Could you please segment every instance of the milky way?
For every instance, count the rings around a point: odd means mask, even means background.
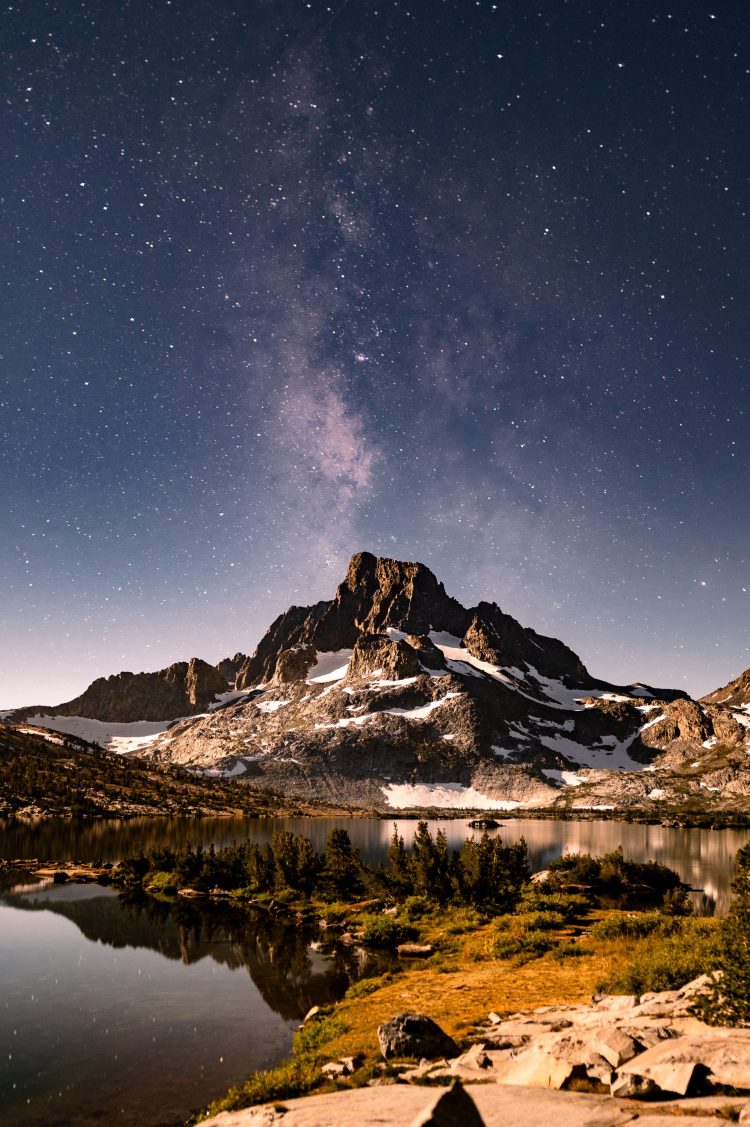
[[[96,675],[251,650],[268,623],[288,605],[331,596],[352,551],[363,549],[427,563],[465,604],[492,598],[524,623],[564,639],[597,675],[708,691],[750,665],[748,545],[748,107],[750,37],[740,4],[430,1],[414,3],[152,0],[33,1],[4,7],[0,18],[3,224],[0,357],[0,488],[2,493],[0,706],[72,697]]]

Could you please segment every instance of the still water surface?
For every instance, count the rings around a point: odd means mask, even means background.
[[[229,909],[201,911],[192,904],[167,905],[144,898],[124,898],[98,885],[16,885],[7,876],[0,902],[0,1119],[24,1127],[112,1122],[147,1127],[178,1123],[254,1070],[272,1065],[288,1054],[293,1029],[310,1006],[336,999],[363,968],[352,958],[325,955],[318,949],[317,934]],[[305,834],[321,849],[332,826],[344,826],[367,862],[384,859],[393,823],[372,819],[152,819],[23,825],[0,822],[0,856],[45,859],[112,860],[163,844],[268,840],[276,828]],[[734,854],[748,840],[746,830],[684,830],[610,822],[509,820],[498,831],[506,842],[526,838],[532,869],[541,869],[566,849],[600,854],[621,845],[626,856],[666,863],[703,894],[698,898],[704,912],[727,911]],[[441,826],[455,848],[471,831],[463,819],[430,823],[433,833]],[[409,844],[417,822],[401,819],[398,829]]]

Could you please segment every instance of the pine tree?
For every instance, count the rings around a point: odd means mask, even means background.
[[[705,1006],[705,1013],[709,1021],[715,1024],[742,1026],[750,1025],[750,841],[736,853],[736,877],[732,883],[733,898],[728,915],[722,926],[720,967],[722,974]]]
[[[390,843],[387,857],[388,861],[388,872],[387,877],[390,888],[398,897],[409,895],[413,890],[413,885],[409,855],[405,847],[404,839],[399,835],[398,826],[394,822],[393,833]]]
[[[314,889],[322,868],[322,858],[315,849],[309,839],[303,836],[299,836],[295,839],[296,865],[296,888],[309,896]]]
[[[363,890],[357,853],[353,848],[348,834],[344,829],[332,829],[327,839],[323,879],[329,890],[342,897],[352,897],[360,894]]]

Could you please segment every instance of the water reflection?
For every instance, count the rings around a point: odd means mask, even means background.
[[[25,1127],[73,1123],[90,1125],[114,1118],[125,1127],[176,1124],[253,1071],[274,1064],[288,1054],[292,1030],[310,1006],[337,999],[360,969],[353,956],[327,956],[318,949],[319,933],[259,914],[247,915],[229,907],[202,907],[182,901],[171,904],[139,896],[122,897],[100,886],[32,882],[15,871],[0,874],[0,1104],[4,1120]],[[393,822],[376,819],[164,819],[0,823],[0,857],[113,861],[157,846],[269,840],[277,828],[304,834],[321,850],[332,827],[344,826],[366,861],[374,865],[385,858]],[[749,836],[744,830],[690,830],[602,821],[508,820],[497,831],[507,843],[525,837],[533,870],[542,869],[566,849],[601,854],[621,845],[627,857],[665,862],[702,893],[704,910],[727,912],[734,856]],[[472,832],[465,819],[431,821],[432,833],[442,827],[454,849]],[[417,821],[402,819],[398,829],[409,845]]]
[[[7,1121],[30,1127],[51,1123],[92,1123],[116,1114],[119,1123],[149,1125],[177,1123],[256,1069],[269,1066],[288,1054],[292,1031],[311,1006],[337,1000],[362,969],[354,953],[319,951],[317,930],[292,926],[263,914],[163,903],[141,896],[125,897],[95,885],[21,887],[0,897],[0,975],[4,996],[0,1004],[0,1106]]]
[[[207,845],[213,841],[217,846],[247,839],[262,843],[269,840],[276,829],[286,829],[308,836],[318,849],[323,849],[330,829],[344,825],[365,860],[374,865],[385,858],[393,822],[374,818],[212,818],[203,820],[180,818],[142,818],[124,822],[109,819],[92,822],[56,821],[29,823],[0,822],[0,856],[112,861],[165,844],[178,847],[187,841]],[[683,829],[600,820],[518,820],[508,820],[497,831],[508,843],[525,837],[533,869],[542,869],[565,850],[588,851],[599,855],[621,845],[626,855],[640,861],[655,860],[674,868],[685,882],[702,891],[702,906],[708,912],[727,913],[735,853],[749,838],[746,830]],[[430,821],[433,834],[439,826],[445,830],[450,846],[456,848],[472,831],[465,819]],[[409,845],[416,828],[416,820],[401,819],[399,831]]]

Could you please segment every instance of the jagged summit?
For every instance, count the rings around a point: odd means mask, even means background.
[[[113,747],[300,797],[381,809],[506,809],[542,807],[595,811],[634,806],[658,814],[662,802],[708,805],[725,796],[750,796],[750,697],[747,674],[698,703],[681,692],[636,684],[623,687],[592,678],[580,658],[563,643],[523,626],[491,601],[464,608],[426,566],[360,552],[353,556],[333,598],[307,606],[292,606],[274,621],[250,658],[238,653],[213,667],[194,659],[152,674],[121,674],[94,682],[83,695],[30,722],[81,734],[79,716],[95,717],[90,723],[185,719],[153,725],[143,735],[120,730],[86,735]]]
[[[405,562],[361,552],[351,556],[345,577],[332,600],[305,607],[292,607],[275,620],[253,654],[241,668],[236,687],[244,688],[273,679],[278,661],[284,651],[302,647],[325,653],[354,648],[360,636],[381,634],[388,630],[419,638],[434,632],[450,634],[463,643],[475,657],[502,665],[537,668],[545,676],[576,678],[580,684],[591,680],[580,658],[561,642],[524,627],[494,604],[485,602],[468,609],[446,593],[445,588],[429,568],[419,562]],[[289,656],[283,656],[281,675],[290,662]]]

